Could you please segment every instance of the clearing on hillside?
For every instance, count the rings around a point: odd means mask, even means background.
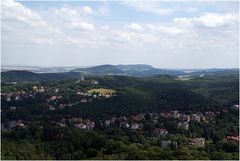
[[[113,95],[116,91],[111,89],[99,88],[95,88],[97,89],[93,89],[86,91],[89,93],[99,93],[103,95],[110,94],[108,95]]]

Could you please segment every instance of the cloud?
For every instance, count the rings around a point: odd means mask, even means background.
[[[237,19],[235,15],[228,13],[223,14],[215,13],[205,13],[203,16],[190,18],[175,18],[174,21],[176,23],[182,24],[188,26],[199,26],[214,27],[218,27],[231,24],[236,23]]]
[[[33,12],[29,9],[23,6],[22,5],[11,0],[7,0],[9,1],[1,2],[2,16],[2,21],[6,22],[19,23],[24,23],[33,26],[45,26],[46,24],[41,18],[41,16],[36,13]]]
[[[7,1],[2,4],[2,41],[3,45],[2,60],[7,63],[37,64],[62,65],[86,65],[93,64],[93,62],[102,63],[106,60],[110,63],[114,62],[119,63],[129,62],[130,63],[149,63],[153,65],[159,66],[163,64],[174,67],[187,64],[191,67],[196,64],[201,65],[200,61],[207,62],[211,65],[213,59],[223,65],[225,60],[229,60],[229,65],[232,62],[236,64],[239,39],[235,36],[239,34],[237,20],[237,15],[233,12],[229,12],[203,13],[197,10],[189,8],[188,12],[184,10],[191,5],[184,5],[181,11],[184,16],[180,17],[174,13],[176,8],[163,6],[159,3],[153,2],[140,2],[132,3],[126,10],[129,14],[133,13],[134,16],[125,17],[114,10],[117,8],[111,8],[112,3],[105,4],[101,4],[94,6],[89,5],[83,6],[80,4],[75,6],[67,4],[52,6],[43,9],[35,8],[30,8],[18,2],[12,1]],[[155,15],[153,19],[148,19],[149,15],[145,13],[150,13]],[[120,7],[126,7],[125,4],[115,2]],[[222,56],[222,59],[217,59]],[[142,13],[137,12],[136,9]],[[186,62],[187,59],[190,63]],[[194,15],[193,17],[187,17]]]
[[[183,10],[186,12],[192,13],[197,11],[197,8],[193,7],[188,7]]]
[[[100,28],[103,30],[109,30],[111,28],[107,25],[104,25]]]
[[[101,14],[106,14],[110,12],[110,8],[106,5],[105,6],[101,6],[98,8],[98,12]]]
[[[138,31],[142,31],[143,29],[141,25],[135,23],[131,23],[131,24],[125,26],[128,28],[132,30]]]
[[[79,28],[87,30],[94,30],[94,25],[90,23],[84,22],[72,22],[71,25],[72,28]]]
[[[155,2],[153,1],[148,1],[150,2],[146,1],[123,1],[123,5],[124,4],[127,6],[137,9],[139,11],[150,13],[158,15],[166,15],[170,14],[175,11],[173,9],[165,8],[161,7],[161,4],[156,1]]]
[[[46,44],[51,45],[53,41],[53,37],[54,39],[57,35],[59,36],[61,35],[61,31],[59,29],[52,26],[47,23],[42,17],[42,16],[17,2],[11,1],[13,0],[9,0],[1,3],[2,11],[2,34],[5,38],[5,40],[1,42],[5,45],[5,44],[10,45],[10,44],[15,45],[27,45],[42,44]]]
[[[84,6],[83,9],[84,12],[89,14],[93,14],[93,10],[88,6]]]
[[[180,28],[168,25],[163,26],[165,25],[153,24],[144,24],[132,23],[124,26],[126,27],[126,28],[131,30],[134,31],[140,32],[141,31],[155,33],[155,34],[158,33],[176,34],[184,33],[185,31],[185,30]]]

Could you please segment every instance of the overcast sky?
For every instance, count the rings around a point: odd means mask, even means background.
[[[124,1],[120,2],[106,1],[90,2],[76,1],[68,2],[64,1],[58,2],[29,2],[6,0],[1,1],[2,10],[1,21],[2,50],[1,61],[3,65],[23,65],[46,66],[83,66],[105,64],[147,64],[162,68],[213,68],[238,67],[239,61],[239,6],[238,1],[227,2],[221,1],[196,1],[192,2],[188,1],[183,2],[165,1],[142,1],[132,2]]]

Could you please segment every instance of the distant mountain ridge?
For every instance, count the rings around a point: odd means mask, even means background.
[[[1,72],[1,81],[6,82],[15,82],[32,81],[44,81],[53,80],[70,79],[75,79],[80,78],[81,73],[75,72],[56,73],[35,73],[28,71],[22,71],[15,70],[11,71]]]
[[[210,69],[181,69],[177,70],[171,69],[161,69],[155,68],[149,65],[140,64],[132,65],[115,65],[105,64],[107,65],[102,65],[91,67],[77,68],[70,70],[67,72],[61,72],[49,73],[47,70],[46,73],[37,73],[29,71],[23,70],[19,70],[1,71],[1,82],[11,82],[34,81],[45,81],[50,80],[73,79],[80,79],[80,75],[93,76],[116,75],[124,76],[139,77],[150,77],[160,75],[168,75],[185,79],[186,78],[201,77],[211,75],[224,75],[239,74],[239,69],[214,69],[216,68]]]
[[[105,64],[107,65],[102,65],[86,68],[79,68],[71,70],[71,71],[76,72],[81,72],[85,74],[94,75],[119,75],[138,76],[142,77],[146,76],[161,75],[159,74],[177,75],[184,74],[182,71],[178,70],[168,70],[155,68],[149,65],[140,64],[134,65],[111,65]]]

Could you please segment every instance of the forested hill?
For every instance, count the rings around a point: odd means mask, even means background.
[[[77,72],[73,72],[57,73],[35,73],[27,71],[22,71],[15,70],[11,71],[1,72],[1,81],[4,82],[15,82],[32,81],[42,81],[53,80],[70,79],[79,79],[81,74],[82,73]]]
[[[73,69],[72,71],[77,72],[81,72],[85,74],[92,75],[125,75],[129,76],[146,77],[158,75],[164,75],[183,76],[193,76],[197,77],[207,75],[222,75],[231,74],[239,72],[239,69],[232,68],[230,69],[219,69],[215,68],[209,69],[161,69],[153,67],[149,65],[142,64],[139,64],[135,65],[101,65],[92,67],[80,68]]]
[[[49,72],[45,71],[47,73],[42,73],[42,69],[34,68],[34,72],[32,68],[24,68],[24,70],[7,70],[3,69],[1,73],[2,73],[2,82],[7,81],[13,82],[32,81],[36,81],[53,80],[60,79],[79,78],[81,74],[88,76],[98,76],[115,75],[135,77],[152,77],[160,75],[178,76],[184,79],[203,77],[208,76],[212,76],[231,75],[235,74],[235,75],[239,73],[239,69],[231,68],[233,69],[175,69],[161,69],[155,68],[149,65],[139,64],[135,65],[101,65],[92,67],[82,68],[77,68],[70,70],[64,68],[66,72],[61,68],[61,70],[57,70],[59,68],[49,68]],[[51,72],[55,70],[57,71]]]
[[[155,68],[149,65],[139,64],[137,65],[102,65],[86,68],[80,68],[74,69],[71,71],[78,72],[82,72],[86,74],[95,75],[124,75],[141,77],[150,76],[161,74],[177,75],[184,74],[182,71],[178,70],[160,69]]]

